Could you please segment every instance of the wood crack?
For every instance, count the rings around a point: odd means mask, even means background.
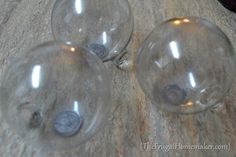
[[[4,5],[0,7],[5,8],[7,8],[7,10],[2,9],[4,10],[0,12],[0,36],[1,36],[3,28],[3,24],[4,26],[9,20],[11,16],[11,15],[15,9],[16,9],[18,5],[21,1],[22,0],[10,0],[12,1],[5,0],[3,4]],[[2,15],[2,19],[1,17]]]

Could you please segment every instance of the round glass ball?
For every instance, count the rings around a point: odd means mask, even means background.
[[[56,40],[69,41],[82,45],[93,51],[99,57],[104,61],[111,60],[122,52],[128,43],[132,33],[133,27],[133,18],[129,4],[127,0],[104,0],[100,1],[92,0],[57,0],[54,6],[52,13],[51,24],[53,35]]]
[[[89,140],[100,128],[104,127],[108,114],[110,106],[110,80],[105,67],[101,60],[95,55],[87,49],[77,46],[65,44],[58,42],[49,42],[36,47],[32,49],[28,52],[20,55],[13,60],[11,65],[8,66],[4,73],[4,77],[1,81],[0,99],[1,109],[3,117],[11,128],[24,140],[26,144],[36,148],[49,151],[56,150],[62,150],[75,147]]]
[[[182,113],[193,113],[202,111],[218,103],[224,96],[230,88],[235,76],[235,54],[230,41],[220,28],[214,24],[202,18],[196,17],[184,17],[182,18],[174,18],[164,22],[156,27],[143,43],[139,51],[136,62],[136,73],[139,84],[146,95],[160,108],[169,112]]]

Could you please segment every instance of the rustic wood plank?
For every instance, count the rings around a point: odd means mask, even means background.
[[[236,109],[235,105],[236,83],[233,87],[229,94],[222,102],[223,106],[215,110],[213,109],[199,114],[186,116],[179,115],[175,115],[158,110],[145,96],[141,90],[135,77],[135,71],[133,67],[128,71],[121,71],[112,65],[108,65],[113,76],[113,99],[111,117],[107,126],[90,141],[86,144],[79,147],[78,149],[65,152],[55,153],[57,152],[47,153],[32,149],[24,144],[7,126],[1,119],[0,124],[0,157],[64,157],[121,157],[180,157],[187,156],[196,157],[221,156],[232,157],[236,156]],[[0,71],[4,70],[5,66],[9,62],[11,58],[33,46],[46,41],[52,40],[50,25],[50,15],[54,1],[36,0],[0,0]],[[200,16],[206,18],[220,26],[230,38],[236,49],[236,15],[222,7],[216,0],[129,0],[133,9],[135,21],[135,27],[133,36],[131,42],[128,47],[129,52],[128,57],[134,60],[138,47],[148,33],[159,23],[169,18],[177,16]],[[218,151],[204,150],[170,150],[168,153],[163,150],[144,150],[140,145],[151,140],[155,143],[162,144],[180,143],[185,145],[190,144],[226,144],[230,143],[231,147],[230,151],[222,150]]]

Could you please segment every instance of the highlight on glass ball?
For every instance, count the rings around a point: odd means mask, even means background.
[[[28,52],[15,58],[11,65],[6,68],[1,84],[0,97],[1,109],[3,116],[10,127],[16,133],[30,146],[48,151],[55,150],[62,150],[75,147],[87,141],[104,126],[107,118],[110,106],[110,81],[105,68],[101,60],[95,55],[88,50],[79,46],[68,45],[57,42],[49,42],[36,47],[32,49]]]
[[[214,24],[202,18],[196,17],[185,17],[181,18],[174,18],[164,22],[156,27],[143,43],[137,56],[136,63],[136,75],[142,89],[146,95],[150,98],[152,102],[160,108],[166,111],[178,113],[194,113],[203,111],[210,107],[217,104],[225,95],[232,85],[235,75],[235,54],[230,41],[220,28]]]
[[[101,60],[105,61],[114,59],[117,56],[122,53],[128,43],[132,33],[133,27],[133,16],[132,16],[129,4],[127,0],[104,0],[100,1],[90,0],[57,0],[54,6],[52,13],[51,24],[53,35],[56,40],[69,41],[82,45],[86,47],[95,53]]]

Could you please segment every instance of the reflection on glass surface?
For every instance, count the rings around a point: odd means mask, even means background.
[[[196,86],[196,82],[194,76],[192,72],[190,72],[189,75],[189,80],[192,87],[195,88]]]
[[[77,14],[81,14],[83,9],[82,2],[82,0],[75,0],[75,7]]]
[[[73,110],[77,113],[79,114],[79,102],[78,101],[74,101],[74,106]]]
[[[76,50],[76,48],[72,47],[70,48],[71,52],[75,52]]]
[[[170,44],[171,51],[172,53],[174,58],[179,59],[180,55],[176,41],[171,41]]]
[[[186,18],[187,19],[183,19],[183,22],[187,22],[186,23],[190,22],[190,20]]]
[[[32,83],[32,87],[34,88],[38,88],[40,86],[40,82],[41,70],[41,66],[39,65],[37,65],[33,67],[31,78]]]
[[[182,24],[181,23],[181,21],[179,20],[175,20],[172,22],[176,25]]]
[[[105,32],[103,32],[103,44],[106,45],[107,43],[107,33]]]

